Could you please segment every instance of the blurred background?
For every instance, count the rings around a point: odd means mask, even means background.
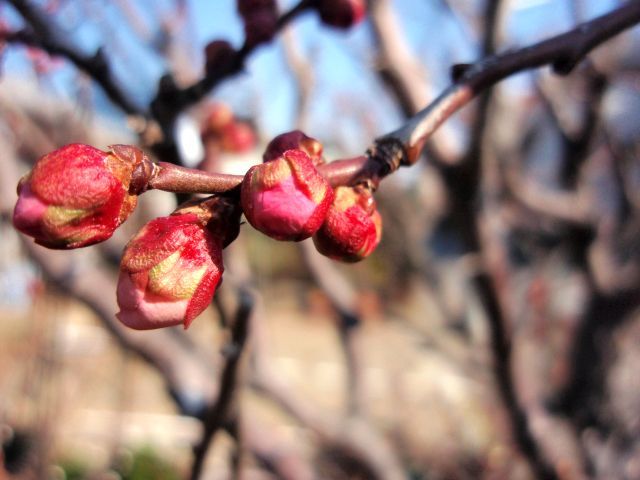
[[[163,108],[183,89],[215,71],[204,52],[212,40],[227,40],[235,50],[243,47],[244,27],[233,0],[4,0],[0,6],[0,479],[193,479],[194,457],[202,461],[202,479],[640,479],[640,377],[633,373],[640,363],[640,195],[640,31],[631,29],[600,46],[568,76],[558,77],[545,68],[513,76],[448,120],[428,144],[422,161],[385,179],[376,194],[385,232],[375,254],[356,265],[338,264],[318,255],[310,243],[278,243],[243,225],[239,239],[225,251],[225,278],[213,305],[187,329],[133,332],[116,321],[115,281],[121,252],[129,237],[153,217],[168,215],[182,199],[160,191],[145,192],[134,215],[105,244],[65,253],[45,250],[14,230],[11,223],[17,181],[40,156],[67,143],[84,142],[103,149],[112,144],[137,144],[157,159],[217,172],[242,173],[260,160],[266,143],[279,133],[299,128],[323,143],[327,161],[364,154],[375,138],[395,129],[451,83],[452,66],[474,62],[487,55],[533,44],[618,7],[623,2],[603,0],[369,0],[365,20],[348,30],[325,26],[313,9],[295,16],[271,42],[251,50],[241,70],[165,116]],[[245,345],[237,336],[238,324],[249,326]],[[224,130],[213,125],[220,114],[230,119]],[[225,393],[229,396],[221,419],[215,414]],[[286,13],[295,2],[281,0],[277,9]],[[113,85],[123,96],[107,92]]]

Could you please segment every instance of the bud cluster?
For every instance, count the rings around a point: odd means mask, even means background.
[[[182,324],[186,328],[210,303],[223,274],[222,250],[238,236],[242,212],[253,227],[276,240],[298,241],[312,237],[318,252],[333,259],[349,262],[361,260],[373,252],[381,238],[381,220],[370,188],[366,185],[332,187],[318,169],[324,162],[322,144],[298,130],[274,137],[264,152],[263,163],[251,167],[245,175],[239,191],[231,190],[228,194],[193,200],[177,209],[173,214],[150,221],[126,245],[121,262],[117,296],[120,312],[116,315],[127,326],[137,329],[149,329]],[[135,208],[138,195],[162,175],[163,164],[155,165],[136,146],[114,145],[106,152],[87,145],[71,144],[43,156],[18,185],[18,198],[13,217],[14,226],[43,246],[58,249],[78,248],[106,240]],[[234,121],[232,112],[222,105],[211,110],[207,120],[207,135],[222,135]]]
[[[312,237],[318,251],[324,255],[337,260],[353,262],[363,259],[373,252],[381,238],[381,219],[370,189],[366,186],[332,188],[328,182],[317,170],[317,166],[323,163],[322,144],[297,130],[275,137],[267,147],[263,157],[264,163],[253,167],[246,173],[242,186],[241,201],[245,216],[252,226],[263,233],[278,240],[297,241]]]

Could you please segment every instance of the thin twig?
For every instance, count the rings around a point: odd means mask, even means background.
[[[204,421],[204,431],[200,442],[194,449],[194,461],[190,477],[193,480],[200,478],[209,447],[217,431],[225,426],[235,396],[237,392],[238,369],[240,361],[249,333],[249,325],[254,303],[252,295],[247,291],[240,288],[238,297],[239,304],[231,331],[231,340],[226,350],[227,360],[222,372],[218,398],[206,414]]]

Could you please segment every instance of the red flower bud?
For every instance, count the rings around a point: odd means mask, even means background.
[[[235,121],[228,124],[222,128],[220,133],[221,147],[223,151],[235,153],[240,153],[248,151],[254,148],[256,141],[254,132],[250,125],[244,122]]]
[[[263,158],[263,162],[268,162],[281,156],[285,151],[294,149],[303,151],[309,156],[315,165],[324,163],[322,155],[323,153],[323,146],[319,141],[306,135],[300,130],[293,131],[281,134],[272,139],[266,148]]]
[[[226,68],[227,65],[235,55],[236,52],[229,42],[222,40],[215,40],[208,43],[205,47],[205,71],[207,75],[212,75],[220,69]]]
[[[333,259],[348,262],[357,262],[370,255],[377,246],[381,238],[382,228],[382,221],[370,191],[349,187],[337,187],[335,191],[335,198],[329,210],[325,221],[313,238],[317,250],[322,254]]]
[[[207,218],[187,209],[185,213],[175,213],[167,217],[158,218],[148,223],[127,245],[121,262],[117,293],[117,298],[121,311],[116,315],[123,324],[135,329],[151,329],[182,324],[186,327],[209,305],[223,272],[221,239],[206,226]]]
[[[18,199],[13,216],[13,222],[16,229],[35,238],[35,242],[49,248],[60,249],[78,248],[106,240],[134,209],[137,201],[136,190],[144,188],[145,182],[137,178],[151,173],[151,164],[142,151],[132,146],[120,145],[112,146],[108,153],[87,145],[70,144],[41,157],[30,172],[21,179],[18,186]]]
[[[259,44],[266,43],[272,40],[276,33],[277,29],[277,13],[275,9],[267,8],[261,8],[252,10],[244,16],[244,22],[245,42],[248,47],[253,47]]]
[[[339,28],[349,28],[358,23],[364,18],[366,11],[366,0],[319,0],[318,9],[321,19],[325,24]]]
[[[318,172],[309,156],[301,150],[287,150],[280,157],[265,163],[251,167],[246,174],[242,184],[241,200],[246,218],[253,227],[274,239],[296,241],[310,237],[321,226],[333,198],[333,191],[325,178]]]

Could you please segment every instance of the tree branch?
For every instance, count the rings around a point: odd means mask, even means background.
[[[8,0],[18,10],[25,20],[32,28],[32,30],[25,29],[5,36],[7,41],[20,43],[40,48],[51,54],[61,56],[68,59],[81,70],[88,74],[104,91],[111,100],[115,104],[128,114],[146,115],[145,111],[133,103],[114,78],[103,50],[99,48],[94,55],[88,55],[80,51],[73,45],[65,39],[65,33],[61,31],[51,16],[44,13],[29,0]]]
[[[401,144],[404,156],[401,164],[410,165],[416,162],[425,143],[429,138],[451,115],[464,106],[485,89],[518,72],[550,64],[556,74],[567,75],[592,49],[626,29],[640,22],[640,0],[634,0],[605,15],[584,23],[565,33],[527,47],[498,55],[490,56],[465,68],[460,74],[455,83],[449,87],[434,101],[399,129],[376,140],[376,146],[392,141]]]

